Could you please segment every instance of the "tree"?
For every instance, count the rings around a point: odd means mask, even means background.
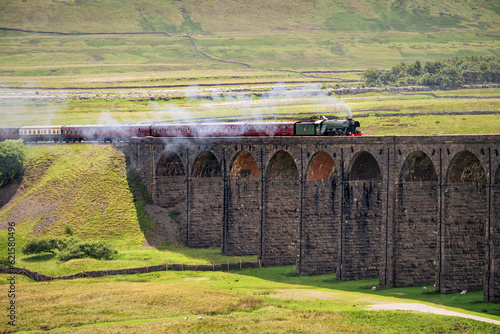
[[[24,169],[25,158],[24,147],[22,140],[7,140],[7,141],[0,143],[0,187],[18,179],[23,175]]]
[[[366,80],[366,84],[369,86],[373,86],[377,85],[377,79],[379,79],[381,73],[379,70],[371,68],[369,68],[362,73],[362,77]]]
[[[29,241],[25,244],[21,252],[26,255],[41,253],[46,252],[54,253],[55,248],[60,251],[66,247],[68,243],[65,238],[53,237],[43,237],[41,238],[36,238]]]

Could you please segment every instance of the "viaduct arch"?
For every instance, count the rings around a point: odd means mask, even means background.
[[[339,279],[350,280],[378,277],[382,285],[398,286],[435,284],[438,291],[449,293],[460,291],[484,289],[485,300],[500,301],[500,135],[480,136],[439,136],[331,138],[292,137],[198,138],[181,139],[133,138],[125,149],[156,204],[168,208],[182,211],[184,240],[190,247],[220,247],[224,253],[235,255],[257,254],[264,265],[296,264],[298,273],[305,275],[336,272]]]

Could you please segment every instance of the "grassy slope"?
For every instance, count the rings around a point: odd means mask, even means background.
[[[435,333],[470,332],[495,333],[499,326],[453,317],[447,317],[409,312],[375,312],[363,310],[366,306],[377,303],[421,301],[439,306],[458,307],[452,310],[500,319],[498,305],[481,302],[482,295],[479,291],[462,296],[458,294],[442,296],[430,292],[423,294],[421,287],[407,288],[383,288],[373,292],[370,287],[377,284],[377,280],[350,282],[336,281],[334,274],[311,277],[297,277],[293,275],[294,266],[287,267],[241,270],[233,272],[163,272],[126,276],[112,276],[100,279],[80,279],[72,281],[58,281],[36,284],[19,281],[17,287],[21,292],[17,298],[19,330],[51,329],[58,333],[90,333],[111,331],[125,333],[147,332],[152,333],[234,332],[241,333],[255,332],[272,333],[280,332],[321,333],[343,332],[348,333],[395,333],[408,332]],[[13,330],[2,321],[0,329]],[[0,294],[0,302],[6,301],[6,294]]]
[[[2,24],[11,27],[44,30],[51,28],[56,31],[112,32],[119,31],[164,31],[172,33],[193,32],[219,34],[217,33],[252,32],[265,33],[288,30],[339,30],[350,31],[372,29],[403,31],[434,31],[445,28],[499,28],[495,17],[500,11],[497,1],[486,1],[470,0],[457,2],[451,1],[430,1],[419,0],[408,2],[365,0],[320,0],[316,1],[280,0],[260,1],[190,0],[167,2],[159,0],[138,3],[132,0],[74,1],[65,1],[43,0],[32,2],[14,0],[2,3]]]

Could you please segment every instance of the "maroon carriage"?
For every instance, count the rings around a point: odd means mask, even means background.
[[[151,124],[121,124],[119,125],[110,125],[106,126],[105,141],[128,141],[132,137],[141,137],[150,136]]]
[[[156,124],[151,126],[151,135],[154,137],[194,137],[196,134],[195,125],[191,124]]]
[[[0,141],[3,141],[9,139],[19,139],[19,127],[0,127]]]
[[[198,137],[235,137],[244,136],[246,127],[245,128],[245,123],[199,123],[196,127],[196,132]]]
[[[67,142],[86,141],[104,141],[106,137],[106,125],[69,125],[62,127],[62,132],[63,140]]]
[[[294,126],[296,122],[250,122],[246,124],[246,131],[245,135],[248,136],[294,136]]]

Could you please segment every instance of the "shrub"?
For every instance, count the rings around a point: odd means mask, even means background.
[[[24,145],[22,140],[8,140],[0,144],[0,187],[5,185],[22,177],[24,170],[25,155],[24,150]]]
[[[70,235],[72,236],[73,234],[73,230],[71,226],[67,225],[65,227],[65,234]]]
[[[58,259],[62,261],[67,261],[71,259],[89,257],[97,259],[109,259],[118,252],[114,250],[111,245],[101,241],[83,241],[74,237],[44,237],[42,238],[36,238],[31,240],[25,244],[22,250],[23,254],[27,255],[45,252],[49,252],[53,253],[56,248],[59,252]]]
[[[114,249],[108,244],[104,242],[100,241],[80,241],[82,242],[73,243],[71,244],[59,254],[58,258],[62,261],[67,261],[73,259],[89,257],[97,259],[110,259],[115,253]]]
[[[8,258],[7,257],[3,257],[1,258],[0,259],[0,266],[9,267],[11,264]]]
[[[60,251],[66,247],[67,242],[64,240],[62,240],[66,238],[54,237],[44,237],[38,238],[33,239],[28,242],[23,246],[22,253],[26,255],[35,254],[45,252],[55,253],[53,250],[57,249]]]

